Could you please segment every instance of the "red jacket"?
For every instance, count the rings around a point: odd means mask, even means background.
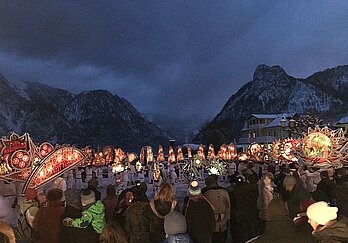
[[[61,202],[57,201],[50,201],[48,207],[44,208],[40,208],[35,218],[33,225],[34,229],[39,232],[39,243],[59,243],[60,235],[60,229],[62,221],[62,215],[65,209]]]

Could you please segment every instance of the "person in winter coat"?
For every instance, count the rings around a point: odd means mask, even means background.
[[[305,190],[301,183],[293,176],[286,176],[283,182],[283,186],[289,193],[289,197],[287,203],[290,218],[294,219],[297,215],[297,214],[301,212],[300,208],[300,204],[303,200],[312,198],[309,192]]]
[[[104,205],[100,200],[96,201],[94,192],[86,188],[81,195],[81,202],[83,209],[81,218],[74,218],[76,219],[69,218],[65,218],[62,223],[66,226],[80,228],[88,230],[91,225],[94,231],[94,235],[90,234],[88,238],[90,242],[99,242],[99,237],[101,233],[105,226],[105,220]]]
[[[342,218],[341,220],[337,220],[337,215],[338,207],[330,207],[327,202],[321,201],[322,202],[317,202],[309,206],[307,210],[308,223],[312,226],[313,230],[312,234],[317,238],[319,243],[329,243],[344,242],[348,242],[348,222],[347,218]]]
[[[340,181],[339,185],[336,186],[336,191],[335,189],[337,208],[338,206],[339,212],[338,210],[339,215],[343,215],[348,218],[348,177],[347,175],[340,177]]]
[[[165,239],[164,224],[164,219],[167,214],[173,211],[177,208],[177,202],[174,198],[174,192],[172,186],[168,183],[163,183],[158,190],[157,195],[156,193],[155,199],[150,201],[150,208],[149,212],[150,224],[150,243],[161,243]]]
[[[122,227],[117,223],[113,221],[107,225],[100,236],[100,243],[128,243],[126,235]]]
[[[187,223],[187,230],[191,237],[193,242],[204,243],[213,243],[213,235],[215,228],[215,224],[216,224],[213,207],[206,198],[202,195],[201,190],[197,181],[192,181],[189,186],[188,191],[189,198],[183,210]]]
[[[217,177],[214,175],[209,175],[205,181],[206,187],[203,194],[204,196],[213,206],[216,224],[213,236],[213,242],[224,242],[227,238],[227,230],[230,218],[230,213],[231,209],[230,198],[228,191],[224,188],[220,187],[217,182]]]
[[[129,243],[150,243],[149,232],[149,217],[148,219],[149,213],[148,214],[149,207],[149,203],[143,201],[143,191],[139,186],[131,187],[131,191],[133,196],[132,204],[126,209],[125,214],[125,230],[127,234]]]
[[[269,172],[270,173],[267,173],[262,183],[261,182],[261,187],[259,192],[258,203],[258,207],[260,211],[260,218],[264,221],[269,221],[268,212],[268,207],[270,203],[273,199],[274,189],[272,183],[272,182],[274,178],[273,174]]]
[[[112,185],[108,185],[106,191],[106,198],[102,201],[104,205],[105,209],[105,217],[106,223],[112,222],[111,221],[113,217],[113,214],[116,209],[118,205],[118,198],[116,195],[116,190],[114,186]]]
[[[178,243],[176,242],[185,243],[193,243],[193,242],[190,236],[187,232],[187,225],[185,216],[184,216],[179,212],[174,211],[174,212],[169,213],[165,218],[164,223],[164,227],[166,235],[166,239],[162,242],[165,243]]]
[[[323,192],[327,196],[328,202],[332,203],[335,197],[335,187],[336,187],[335,183],[331,180],[329,179],[329,175],[327,171],[321,171],[320,173],[320,177],[323,179],[318,183],[317,187],[317,191]]]
[[[236,201],[235,209],[236,213],[235,217],[237,227],[234,230],[235,235],[232,236],[235,242],[244,242],[256,236],[258,232],[258,218],[257,201],[259,193],[258,186],[256,183],[247,183],[244,176],[238,175],[237,178],[237,185],[234,193]],[[252,177],[254,175],[249,175]]]
[[[80,218],[82,215],[82,209],[81,198],[79,190],[75,189],[70,189],[65,192],[66,200],[66,205],[65,210],[62,216],[63,220],[65,218]],[[81,241],[81,236],[82,234],[85,239],[89,239],[88,234],[94,235],[95,233],[92,227],[91,227],[87,229],[91,232],[86,232],[86,229],[82,229],[73,227],[67,227],[63,225],[63,222],[61,225],[61,242],[78,243]],[[86,243],[90,241],[85,241]]]
[[[33,228],[39,232],[39,243],[60,243],[60,235],[62,216],[65,209],[61,200],[63,196],[62,190],[58,189],[53,189],[48,192],[47,196],[48,202],[48,207],[40,208],[37,214],[33,223]]]

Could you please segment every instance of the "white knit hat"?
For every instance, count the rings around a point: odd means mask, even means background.
[[[95,193],[92,191],[88,189],[86,189],[82,192],[81,197],[81,202],[82,206],[84,206],[94,203],[96,201],[95,197]]]
[[[307,210],[307,215],[309,219],[313,220],[318,223],[318,224],[323,225],[327,224],[328,222],[337,218],[338,207],[330,207],[327,202],[321,201],[319,202],[317,202],[309,206]]]

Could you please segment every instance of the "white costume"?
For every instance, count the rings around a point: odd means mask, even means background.
[[[61,201],[65,201],[65,192],[67,189],[67,184],[64,178],[60,177],[59,177],[54,180],[52,185],[52,189],[58,189],[62,190],[63,194],[61,200]]]
[[[231,162],[229,162],[228,165],[228,173],[230,176],[235,174],[237,169],[236,163],[233,161]]]
[[[95,173],[96,171],[96,175],[98,182],[98,184],[101,188],[102,186],[103,171],[101,168],[102,167],[98,167],[97,169],[96,167]]]
[[[75,181],[74,180],[74,175],[72,170],[70,170],[67,175],[67,185],[68,189],[72,189],[74,185]]]
[[[108,184],[114,185],[115,183],[115,177],[113,172],[112,171],[112,167],[110,164],[108,167]]]
[[[85,170],[86,174],[85,183],[89,183],[87,182],[92,179],[93,172],[92,168],[87,167]]]
[[[83,188],[82,179],[82,171],[81,169],[77,169],[75,173],[76,185],[76,189],[81,190]]]

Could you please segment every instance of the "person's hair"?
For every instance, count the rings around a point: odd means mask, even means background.
[[[259,180],[259,179],[258,175],[253,173],[254,174],[249,175],[248,178],[249,183],[256,184]]]
[[[108,185],[106,191],[107,196],[112,197],[110,196],[115,196],[116,194],[116,190],[114,186],[112,185]]]
[[[269,172],[266,174],[266,178],[267,177],[271,180],[273,181],[274,180],[274,176],[273,173]]]
[[[170,202],[174,200],[174,192],[172,186],[168,183],[162,183],[160,187],[159,188],[158,192],[156,196],[156,200],[158,200],[164,202]]]
[[[110,222],[112,223],[106,225],[100,236],[100,242],[103,243],[128,243],[126,236],[121,226],[118,224],[114,222]]]

